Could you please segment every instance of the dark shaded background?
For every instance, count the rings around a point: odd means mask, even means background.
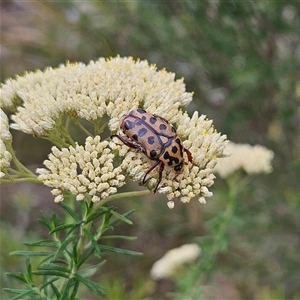
[[[71,1],[43,2],[1,1],[1,81],[27,70],[43,69],[47,66],[56,66],[69,60],[87,62],[96,58],[118,55],[144,59],[175,73],[178,79],[184,76],[188,91],[194,91],[194,102],[187,108],[190,113],[197,110],[214,120],[216,128],[234,142],[264,145],[275,152],[273,174],[256,176],[241,195],[227,234],[227,250],[218,256],[215,266],[203,285],[213,288],[213,293],[208,293],[212,299],[300,299],[300,187],[299,183],[300,173],[300,6],[299,1],[149,1],[111,2],[107,1]],[[168,292],[175,290],[175,284],[170,281],[159,282],[156,286],[149,278],[150,266],[170,248],[194,241],[196,237],[211,234],[206,222],[226,208],[226,198],[221,196],[225,183],[218,179],[214,187],[215,196],[204,206],[193,201],[188,205],[178,204],[171,212],[166,205],[166,199],[158,195],[114,203],[120,212],[135,208],[136,212],[133,216],[134,226],[124,225],[116,228],[120,234],[132,234],[139,237],[136,241],[114,245],[144,252],[143,258],[118,257],[108,261],[98,280],[110,288],[109,299],[117,299],[118,292],[126,299],[140,299],[150,295],[155,299],[173,299]],[[1,187],[1,268],[2,286],[11,286],[9,279],[3,275],[4,271],[17,271],[24,266],[23,260],[8,256],[8,252],[22,248],[22,241],[36,239],[46,234],[37,221],[40,210],[58,209],[46,187],[26,184],[12,184]],[[13,131],[15,149],[20,160],[32,169],[39,167],[50,151],[50,145],[45,141]],[[99,299],[93,295],[86,295],[81,299]]]

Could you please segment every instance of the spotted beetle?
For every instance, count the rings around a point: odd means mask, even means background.
[[[120,123],[120,127],[126,137],[118,135],[112,135],[111,138],[116,137],[120,139],[124,144],[131,148],[138,149],[146,155],[150,159],[156,161],[147,171],[143,177],[142,184],[145,184],[147,175],[159,165],[159,177],[154,192],[155,194],[162,179],[162,175],[165,165],[172,167],[176,173],[175,179],[182,169],[184,164],[188,164],[184,160],[183,152],[186,152],[189,162],[193,163],[192,154],[188,149],[184,148],[182,142],[178,136],[175,129],[167,120],[160,116],[146,112],[143,108],[136,108],[138,109],[132,110],[123,116]]]

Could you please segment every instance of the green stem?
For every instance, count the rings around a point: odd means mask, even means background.
[[[96,211],[97,209],[105,204],[110,201],[117,199],[125,198],[142,196],[151,194],[151,191],[147,190],[141,190],[143,191],[138,191],[126,192],[112,195],[98,202],[97,203],[94,208],[95,208]]]
[[[36,177],[36,175],[30,170],[26,167],[19,161],[13,148],[11,144],[8,147],[8,149],[12,156],[12,160],[14,163],[19,172],[22,173],[23,178],[25,176],[33,177]]]
[[[31,177],[28,175],[22,174],[23,178],[19,178],[19,177],[17,178],[13,176],[9,175],[10,179],[4,179],[0,180],[1,183],[7,183],[5,184],[14,183],[22,182],[37,183],[42,183],[37,179],[36,175],[35,177]]]
[[[75,125],[79,127],[79,129],[80,129],[88,136],[93,136],[93,134],[88,131],[77,119],[75,122]]]
[[[62,116],[57,120],[56,121],[56,125],[54,129],[46,133],[42,136],[41,137],[49,141],[54,145],[60,149],[63,147],[67,147],[70,145],[74,146],[75,144],[74,140],[72,138],[69,133],[69,130],[68,130],[70,122],[69,117],[67,117],[66,124],[63,123],[63,116]]]
[[[116,194],[112,195],[97,203],[94,203],[94,207],[90,214],[100,209],[100,207],[101,207],[108,202],[116,199],[125,198],[142,196],[151,194],[151,191],[147,190],[141,190],[143,191],[123,192],[125,193]],[[102,233],[103,224],[102,224],[100,229],[95,237],[96,241],[97,240],[101,237]],[[84,246],[83,244],[80,245],[80,249],[86,249],[90,247],[91,245],[91,241]],[[85,219],[87,219],[89,215],[87,215]]]
[[[42,292],[37,288],[35,287],[31,288],[34,289],[32,290],[36,292],[36,294],[37,294],[42,298],[40,299],[46,300],[50,300],[52,299],[48,297]]]
[[[225,211],[222,215],[221,221],[218,227],[215,232],[216,233],[213,239],[212,244],[208,253],[206,253],[197,269],[192,275],[192,280],[193,284],[190,295],[198,297],[199,295],[199,286],[203,285],[203,280],[212,269],[214,265],[216,259],[216,255],[222,250],[222,242],[224,236],[228,230],[230,223],[235,211],[237,198],[239,193],[242,189],[239,183],[235,180],[231,181],[228,181],[228,188],[227,195],[228,203],[227,207]]]
[[[79,239],[77,246],[77,255],[80,256],[84,252],[85,246],[85,241],[86,239],[83,229],[90,229],[92,224],[91,222],[87,224],[85,224],[85,222],[88,218],[91,213],[93,213],[95,205],[92,201],[89,205],[86,203],[82,203],[81,207],[82,209],[82,220],[84,221],[83,226],[80,226],[80,230]]]
[[[67,143],[73,146],[75,146],[75,143],[71,136],[70,137],[69,131],[67,131],[64,125],[61,125],[59,129],[60,129],[61,133],[60,131],[62,138],[63,136],[64,141],[65,141],[69,142]],[[65,142],[64,144],[66,144]]]
[[[101,127],[100,129],[96,131],[98,135],[102,133],[106,127],[108,123],[109,122],[105,122]]]

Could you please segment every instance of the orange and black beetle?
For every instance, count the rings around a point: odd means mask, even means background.
[[[144,153],[149,159],[156,161],[154,165],[146,172],[141,183],[145,185],[146,177],[147,175],[160,164],[159,173],[159,177],[154,192],[155,194],[162,179],[162,173],[165,165],[172,167],[177,174],[181,171],[185,162],[184,159],[183,152],[186,152],[189,162],[193,163],[190,151],[184,148],[181,141],[176,132],[176,130],[167,120],[160,116],[146,112],[143,108],[139,108],[129,112],[122,117],[120,127],[126,137],[118,135],[112,135],[111,138],[116,137],[120,139],[124,144],[131,148],[138,149]]]

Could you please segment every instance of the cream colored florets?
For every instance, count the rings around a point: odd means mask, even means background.
[[[175,81],[175,74],[163,70],[157,71],[155,66],[149,64],[145,61],[135,61],[131,58],[124,58],[116,57],[107,60],[102,58],[96,61],[92,61],[87,65],[80,63],[62,65],[56,69],[48,68],[43,72],[39,71],[25,74],[24,76],[8,80],[1,88],[0,106],[17,112],[12,116],[13,123],[11,127],[37,136],[50,137],[57,135],[63,125],[67,115],[68,119],[84,119],[98,125],[103,117],[108,117],[108,128],[111,134],[115,134],[120,128],[120,120],[123,115],[133,109],[140,107],[151,113],[157,114],[163,117],[176,127],[178,134],[184,145],[193,154],[193,163],[188,163],[177,177],[172,168],[166,166],[157,192],[167,195],[169,208],[175,207],[172,199],[178,198],[183,202],[188,203],[192,198],[197,197],[201,203],[205,203],[205,199],[213,194],[208,189],[213,183],[214,178],[213,171],[217,158],[223,157],[223,150],[226,144],[226,137],[216,132],[211,121],[195,112],[191,119],[183,110],[192,100],[192,93],[185,92],[185,85],[182,79]],[[101,170],[101,185],[98,178],[98,171],[94,174],[96,166],[88,164],[83,168],[84,158],[80,158],[88,149],[78,145],[74,148],[53,149],[53,152],[45,163],[48,169],[39,170],[40,178],[45,184],[54,188],[53,192],[56,196],[56,201],[62,200],[63,191],[69,190],[76,195],[78,199],[82,199],[84,194],[88,193],[94,201],[104,198],[108,194],[115,192],[115,182],[104,176],[105,169]],[[118,175],[120,170],[134,180],[141,182],[146,171],[156,162],[146,157],[142,152],[128,147],[118,140],[114,140],[104,147],[109,147],[122,158],[121,165],[116,170]],[[158,167],[149,174],[148,187],[153,189],[157,183],[158,175]],[[106,153],[99,150],[99,159]],[[85,171],[81,173],[77,173],[78,166]],[[109,188],[103,178],[109,180]],[[119,181],[123,184],[123,178]],[[110,183],[114,183],[111,189]],[[108,174],[113,171],[109,169]]]
[[[266,173],[272,172],[272,160],[274,156],[274,152],[260,145],[252,146],[248,144],[236,144],[230,141],[226,147],[225,152],[229,154],[229,156],[223,159],[218,160],[218,164],[216,165],[215,172],[219,174],[223,178],[230,176],[234,172],[239,169],[244,169],[245,172],[249,174]]]
[[[172,278],[178,272],[181,267],[187,263],[193,262],[200,254],[200,247],[196,244],[185,244],[180,247],[169,250],[163,257],[154,263],[151,269],[150,273],[151,277],[155,280],[166,278]]]
[[[166,194],[169,208],[174,208],[173,198],[179,198],[181,202],[188,203],[193,197],[198,197],[200,203],[205,203],[205,198],[212,196],[208,188],[214,183],[213,169],[217,162],[217,158],[222,157],[226,142],[226,136],[217,133],[213,127],[212,121],[207,119],[204,115],[198,116],[198,112],[195,112],[191,119],[186,113],[183,114],[178,112],[178,124],[177,132],[182,140],[185,148],[189,149],[193,157],[193,163],[189,163],[185,165],[181,173],[175,178],[176,174],[172,168],[166,166],[163,173],[163,177],[157,192]],[[125,156],[121,166],[127,174],[128,172],[133,179],[140,182],[149,168],[155,163],[148,159],[144,154],[139,151],[132,151],[125,145],[116,141],[118,144],[111,143],[112,149],[118,149],[121,156]],[[157,168],[149,174],[148,186],[153,188],[157,185],[159,167]],[[184,160],[188,162],[186,155]]]
[[[4,110],[0,109],[0,178],[4,177],[5,175],[5,171],[9,168],[12,157],[9,151],[7,151],[7,144],[11,142],[12,137],[10,132],[9,129],[9,124],[8,119],[6,115],[3,111]]]
[[[105,198],[117,192],[117,188],[125,184],[125,176],[121,174],[121,167],[114,168],[113,163],[114,155],[112,154],[107,141],[100,142],[100,136],[94,138],[88,137],[84,146],[77,145],[74,147],[64,148],[61,150],[55,147],[52,148],[52,152],[44,163],[47,168],[36,169],[39,174],[39,180],[43,181],[45,185],[55,188],[51,192],[56,196],[54,201],[58,202],[63,200],[63,195],[65,191],[69,191],[76,195],[76,200],[83,200],[88,194],[94,202]]]
[[[5,175],[5,171],[9,168],[12,157],[9,151],[7,151],[5,143],[1,140],[0,141],[0,178],[4,177]]]
[[[109,60],[102,58],[96,61],[92,61],[87,65],[80,63],[62,65],[57,69],[49,68],[43,72],[27,73],[23,77],[7,80],[1,89],[0,106],[13,110],[17,108],[17,113],[11,117],[15,123],[12,128],[39,136],[43,136],[50,131],[56,131],[56,126],[63,115],[76,116],[91,121],[99,120],[106,114],[110,117],[109,126],[112,131],[118,130],[120,118],[126,111],[142,106],[150,111],[155,110],[158,114],[164,112],[167,118],[172,122],[177,121],[178,110],[191,102],[193,94],[185,92],[185,85],[182,80],[174,80],[175,75],[164,70],[157,71],[155,66],[150,65],[145,61],[135,61],[131,58],[123,58],[117,57]],[[20,102],[20,106],[14,107]]]

